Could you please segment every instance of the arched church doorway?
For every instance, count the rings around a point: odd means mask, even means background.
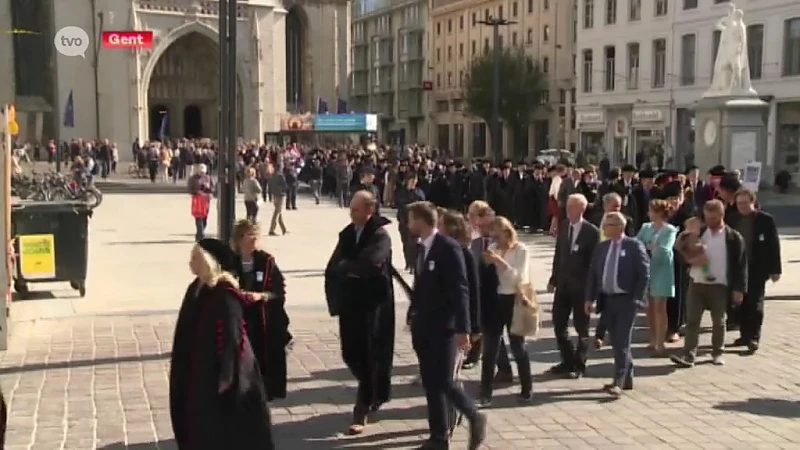
[[[308,18],[301,6],[295,5],[289,11],[285,19],[286,63],[286,92],[287,110],[298,113],[305,112],[312,107],[308,98],[311,94],[312,88],[310,84],[311,80],[309,74],[311,60],[308,47]]]
[[[149,138],[151,140],[160,140],[162,133],[168,136],[170,135],[169,112],[168,107],[163,104],[151,104],[149,112],[149,131],[150,129]]]
[[[197,138],[204,137],[203,130],[203,116],[201,108],[197,105],[192,104],[185,107],[183,112],[184,130],[184,137],[191,138]]]
[[[200,137],[217,138],[218,125],[217,120],[219,81],[219,66],[218,43],[211,38],[198,32],[191,32],[174,41],[160,57],[152,73],[148,90],[148,104],[161,106],[170,113],[167,120],[169,134],[167,138]],[[162,118],[154,116],[155,108],[150,107],[150,137],[158,137]]]

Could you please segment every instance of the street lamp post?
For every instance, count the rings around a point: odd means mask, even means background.
[[[495,162],[499,166],[503,159],[503,154],[501,134],[502,134],[500,115],[500,57],[501,53],[499,28],[502,26],[508,26],[517,22],[501,18],[496,18],[489,16],[484,20],[477,21],[481,24],[492,27],[493,33],[493,74],[492,97],[492,119],[491,128],[492,144]]]
[[[236,114],[237,108],[236,47],[237,17],[237,0],[220,0],[219,9],[219,141],[218,168],[218,238],[226,242],[231,239],[235,216],[236,174],[237,156],[237,129]]]

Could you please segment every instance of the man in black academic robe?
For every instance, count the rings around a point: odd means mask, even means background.
[[[393,359],[395,324],[394,295],[391,272],[391,239],[385,227],[391,222],[384,217],[375,215],[376,200],[370,192],[358,191],[350,203],[352,223],[340,232],[337,244],[325,270],[325,284],[326,298],[331,315],[339,317],[340,342],[343,360],[358,382],[357,397],[349,434],[361,434],[367,423],[368,414],[375,411],[390,398],[391,374]]]

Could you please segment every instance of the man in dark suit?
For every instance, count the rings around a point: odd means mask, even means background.
[[[614,190],[620,194],[623,200],[623,210],[626,215],[634,218],[638,217],[636,201],[634,200],[633,193],[634,189],[638,184],[634,177],[636,173],[636,168],[632,165],[629,164],[622,167],[621,172],[621,178],[615,182],[619,190]]]
[[[780,279],[782,271],[779,235],[773,217],[769,214],[756,208],[756,197],[754,193],[748,190],[741,190],[734,196],[739,215],[738,220],[734,227],[739,231],[743,238],[748,258],[748,286],[740,310],[740,337],[731,345],[735,347],[747,347],[750,354],[755,353],[759,347],[760,335],[764,317],[765,284],[769,280],[776,282]]]
[[[436,206],[428,202],[417,202],[407,206],[410,232],[421,239],[421,247],[418,253],[416,276],[408,315],[412,338],[412,345],[418,357],[421,380],[426,395],[430,438],[418,449],[423,450],[449,450],[450,421],[449,404],[464,415],[469,421],[470,431],[468,449],[476,450],[486,438],[486,417],[478,411],[475,404],[455,382],[456,365],[460,355],[469,349],[471,327],[469,289],[463,250],[458,242],[436,232],[437,218]]]
[[[717,365],[724,365],[723,355],[726,327],[725,320],[729,300],[736,305],[741,305],[748,288],[748,261],[743,236],[724,222],[725,207],[722,201],[716,199],[706,202],[703,208],[703,219],[706,224],[699,238],[705,249],[703,253],[686,260],[691,267],[689,273],[691,279],[687,294],[687,305],[684,347],[682,352],[671,355],[670,359],[679,367],[689,368],[695,365],[702,316],[705,310],[710,310],[712,321],[712,364]]]
[[[587,199],[581,194],[573,194],[567,199],[566,212],[567,219],[561,224],[556,243],[551,276],[548,285],[548,291],[555,292],[552,310],[552,318],[555,336],[561,357],[561,362],[550,369],[550,373],[578,378],[585,374],[589,337],[589,315],[584,312],[585,291],[584,285],[595,248],[599,241],[599,231],[597,227],[582,218],[588,204]],[[577,350],[570,339],[568,328],[570,314],[573,318],[573,324],[578,336]]]
[[[325,286],[326,298],[331,316],[339,316],[339,334],[343,360],[358,382],[358,387],[352,422],[348,432],[353,435],[362,433],[367,423],[369,413],[377,411],[380,406],[389,400],[394,343],[395,319],[390,236],[384,227],[390,223],[388,219],[376,215],[377,199],[370,191],[357,191],[349,204],[352,223],[340,231],[338,242],[325,270]]]
[[[496,324],[502,320],[497,318],[497,290],[499,282],[497,271],[493,265],[488,263],[484,260],[483,255],[491,242],[491,226],[495,216],[494,212],[490,210],[477,217],[477,226],[480,236],[472,240],[470,249],[478,267],[478,281],[480,304],[479,308],[481,324]],[[475,365],[480,359],[482,342],[473,340],[472,346],[463,365],[465,369]],[[501,339],[498,363],[499,373],[511,375],[511,368],[504,343]]]
[[[638,231],[644,223],[649,222],[648,212],[651,199],[655,198],[653,190],[655,174],[651,169],[646,169],[639,172],[639,184],[633,190],[633,197],[635,204],[635,215],[631,214],[635,221],[635,227]]]
[[[585,313],[589,315],[595,302],[603,298],[604,306],[601,319],[608,330],[614,354],[614,374],[612,383],[604,386],[604,390],[615,398],[619,398],[624,390],[633,389],[633,363],[631,351],[632,333],[638,307],[644,304],[646,291],[649,279],[649,258],[643,244],[634,238],[623,235],[626,223],[625,215],[618,212],[610,212],[603,218],[602,227],[607,239],[598,245],[593,255],[590,269],[586,281],[586,292]]]

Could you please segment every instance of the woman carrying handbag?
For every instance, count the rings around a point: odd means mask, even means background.
[[[481,380],[480,404],[485,407],[491,404],[493,388],[494,370],[497,363],[499,345],[504,329],[511,329],[515,306],[518,298],[519,286],[530,285],[529,270],[529,257],[527,247],[518,241],[517,233],[510,221],[504,217],[497,217],[493,225],[493,242],[483,255],[485,261],[494,265],[499,277],[497,310],[494,315],[498,320],[493,323],[483,323],[483,358]],[[509,333],[509,342],[518,370],[521,387],[519,398],[520,403],[530,403],[532,399],[532,377],[529,357],[525,348],[525,337]]]

